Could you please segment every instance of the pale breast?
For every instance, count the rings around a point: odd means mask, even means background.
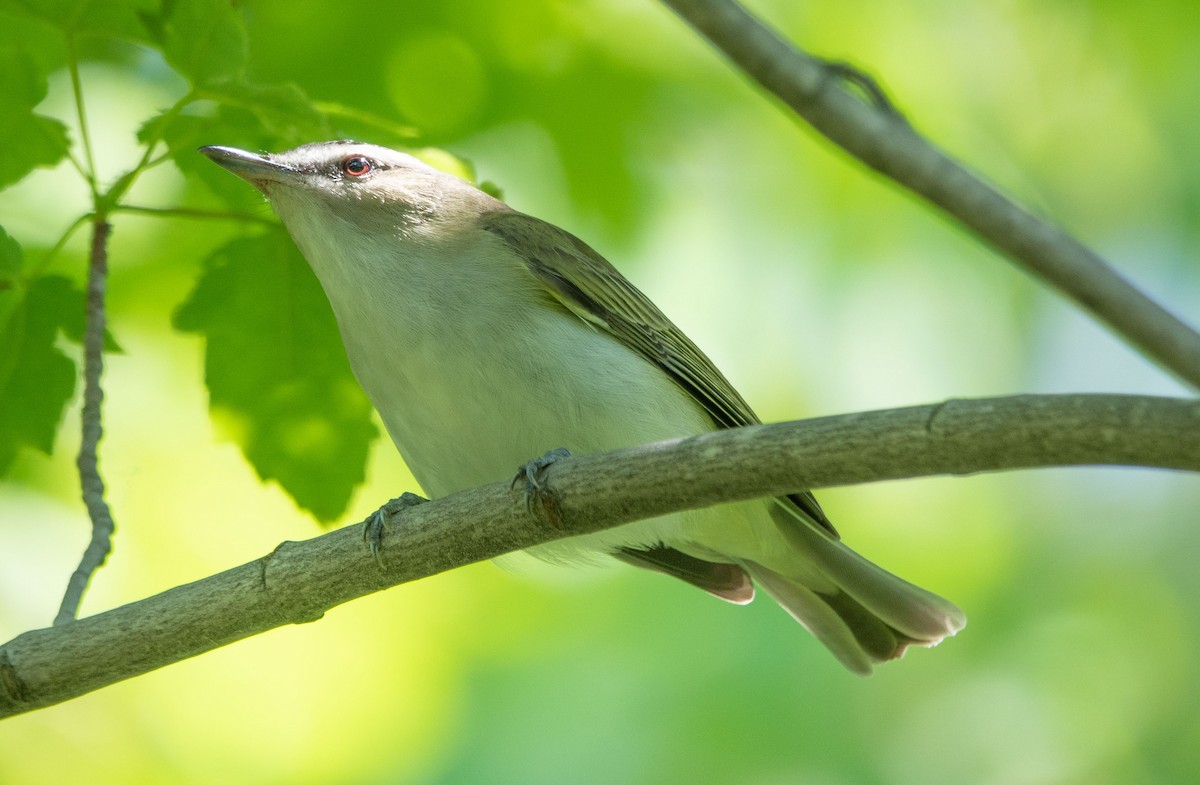
[[[575,453],[589,453],[712,430],[713,426],[700,407],[657,367],[566,311],[542,300],[517,306],[525,311],[492,319],[470,318],[411,344],[407,352],[358,358],[354,365],[402,454],[429,493],[439,495],[512,476],[519,465],[551,449],[564,447]]]

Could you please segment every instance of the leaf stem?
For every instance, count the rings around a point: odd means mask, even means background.
[[[74,152],[68,149],[66,156],[68,160],[80,175],[83,178],[90,183],[90,177],[86,167],[84,165],[74,153]]]
[[[95,202],[99,204],[100,198],[95,161],[90,138],[79,69],[79,61],[76,40],[73,34],[68,33],[67,37],[68,51],[68,62],[76,111],[80,129],[81,143],[84,151],[86,166],[81,166],[77,160],[75,165],[80,168],[89,185]]]
[[[73,235],[81,226],[94,218],[94,214],[86,213],[75,219],[66,229],[52,248],[45,254],[34,269],[29,277],[31,279],[40,276],[62,250]]]

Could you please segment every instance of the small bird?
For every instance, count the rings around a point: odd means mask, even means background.
[[[311,143],[277,154],[259,154],[217,145],[199,151],[262,191],[316,274],[332,306],[354,373],[380,414],[397,449],[427,494],[437,497],[509,477],[515,468],[555,447],[586,454],[760,422],[750,407],[704,354],[654,304],[593,249],[566,231],[515,210],[472,185],[396,150],[352,141]],[[965,626],[965,616],[954,604],[890,574],[846,547],[810,492],[673,514],[539,545],[528,552],[551,562],[570,564],[611,558],[672,576],[735,604],[751,601],[757,583],[851,670],[866,675],[874,665],[901,656],[909,645],[931,646]]]

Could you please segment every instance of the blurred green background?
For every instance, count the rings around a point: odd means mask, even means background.
[[[732,608],[673,581],[627,569],[584,573],[533,567],[518,576],[481,564],[353,602],[311,625],[281,629],[0,725],[0,782],[185,783],[913,783],[1183,783],[1199,776],[1200,482],[1190,476],[1140,470],[1063,469],[961,479],[935,479],[824,491],[820,500],[852,546],[895,571],[960,603],[971,622],[960,636],[861,679],[850,675],[770,601]],[[244,2],[255,78],[296,82],[315,99],[362,106],[469,160],[517,208],[571,229],[610,258],[704,348],[767,421],[1016,392],[1105,391],[1180,394],[1182,389],[1053,293],[824,142],[752,88],[679,21],[652,0],[343,0],[337,3]],[[1065,224],[1161,301],[1195,323],[1200,315],[1200,33],[1193,1],[1017,0],[806,3],[760,0],[749,5],[810,51],[853,62],[878,76],[917,127],[1028,204]],[[202,259],[243,227],[120,215],[111,248],[111,326],[126,352],[108,360],[104,469],[119,527],[114,554],[86,597],[84,612],[97,612],[261,556],[283,539],[309,538],[320,530],[276,485],[262,483],[207,415],[200,337],[171,330],[170,315],[193,287]],[[75,427],[64,428],[52,458],[24,450],[0,491],[0,640],[49,622],[88,534],[74,479]],[[180,96],[184,86],[156,54],[116,43],[95,53],[81,68],[102,172],[111,177],[136,160],[136,125]],[[0,194],[0,223],[31,252],[51,245],[88,194],[65,163]],[[375,443],[365,484],[340,522],[354,522],[414,483],[388,443]],[[141,203],[192,204],[204,190],[163,166],[137,185]],[[59,70],[39,111],[72,124],[69,79]],[[77,236],[55,267],[78,277],[86,240]]]

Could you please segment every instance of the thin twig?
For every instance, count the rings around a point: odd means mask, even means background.
[[[80,129],[80,135],[85,156],[86,167],[81,166],[77,160],[75,163],[87,181],[92,193],[93,201],[99,202],[99,195],[98,176],[93,153],[84,102],[82,86],[78,63],[78,55],[76,41],[73,34],[68,34],[67,38],[68,48],[68,62],[75,106]]]
[[[90,185],[92,179],[85,166],[79,159],[77,155],[72,150],[68,150],[66,154],[68,160],[80,176]]]
[[[94,220],[86,300],[86,328],[84,338],[84,388],[82,414],[82,441],[77,460],[83,499],[92,523],[92,536],[78,566],[70,578],[67,589],[54,623],[60,625],[73,621],[77,615],[82,596],[93,574],[105,561],[110,551],[114,524],[109,508],[104,498],[105,488],[99,469],[98,445],[103,433],[101,421],[103,352],[106,327],[105,296],[107,273],[107,244],[110,226],[102,216]]]
[[[93,219],[93,214],[87,213],[76,218],[60,236],[54,245],[38,262],[31,272],[30,279],[35,278],[43,274],[46,269],[54,260],[77,230],[83,225]]]
[[[556,504],[557,525],[529,511],[522,488],[514,492],[508,479],[417,505],[389,518],[377,540],[385,567],[380,569],[358,526],[350,526],[304,542],[288,542],[258,560],[63,627],[29,631],[0,647],[0,717],[48,706],[276,627],[316,620],[329,608],[369,593],[558,538],[591,532],[633,521],[735,500],[782,495],[800,490],[912,477],[1079,464],[1137,465],[1200,471],[1200,401],[1120,395],[1050,395],[951,401],[938,404],[733,429],[607,453],[566,458],[548,467],[542,492]],[[842,533],[853,545],[853,522],[842,521]],[[1128,525],[1125,519],[1112,519],[1113,528]]]
[[[1055,287],[1178,378],[1200,389],[1200,335],[1121,277],[1101,257],[1055,225],[1026,211],[923,138],[901,116],[882,107],[891,105],[874,81],[856,77],[850,81],[873,97],[869,104],[842,87],[847,77],[847,65],[831,65],[796,48],[732,0],[662,0],[752,78],[774,94],[821,133],[871,167],[928,200],[1029,271]]]

